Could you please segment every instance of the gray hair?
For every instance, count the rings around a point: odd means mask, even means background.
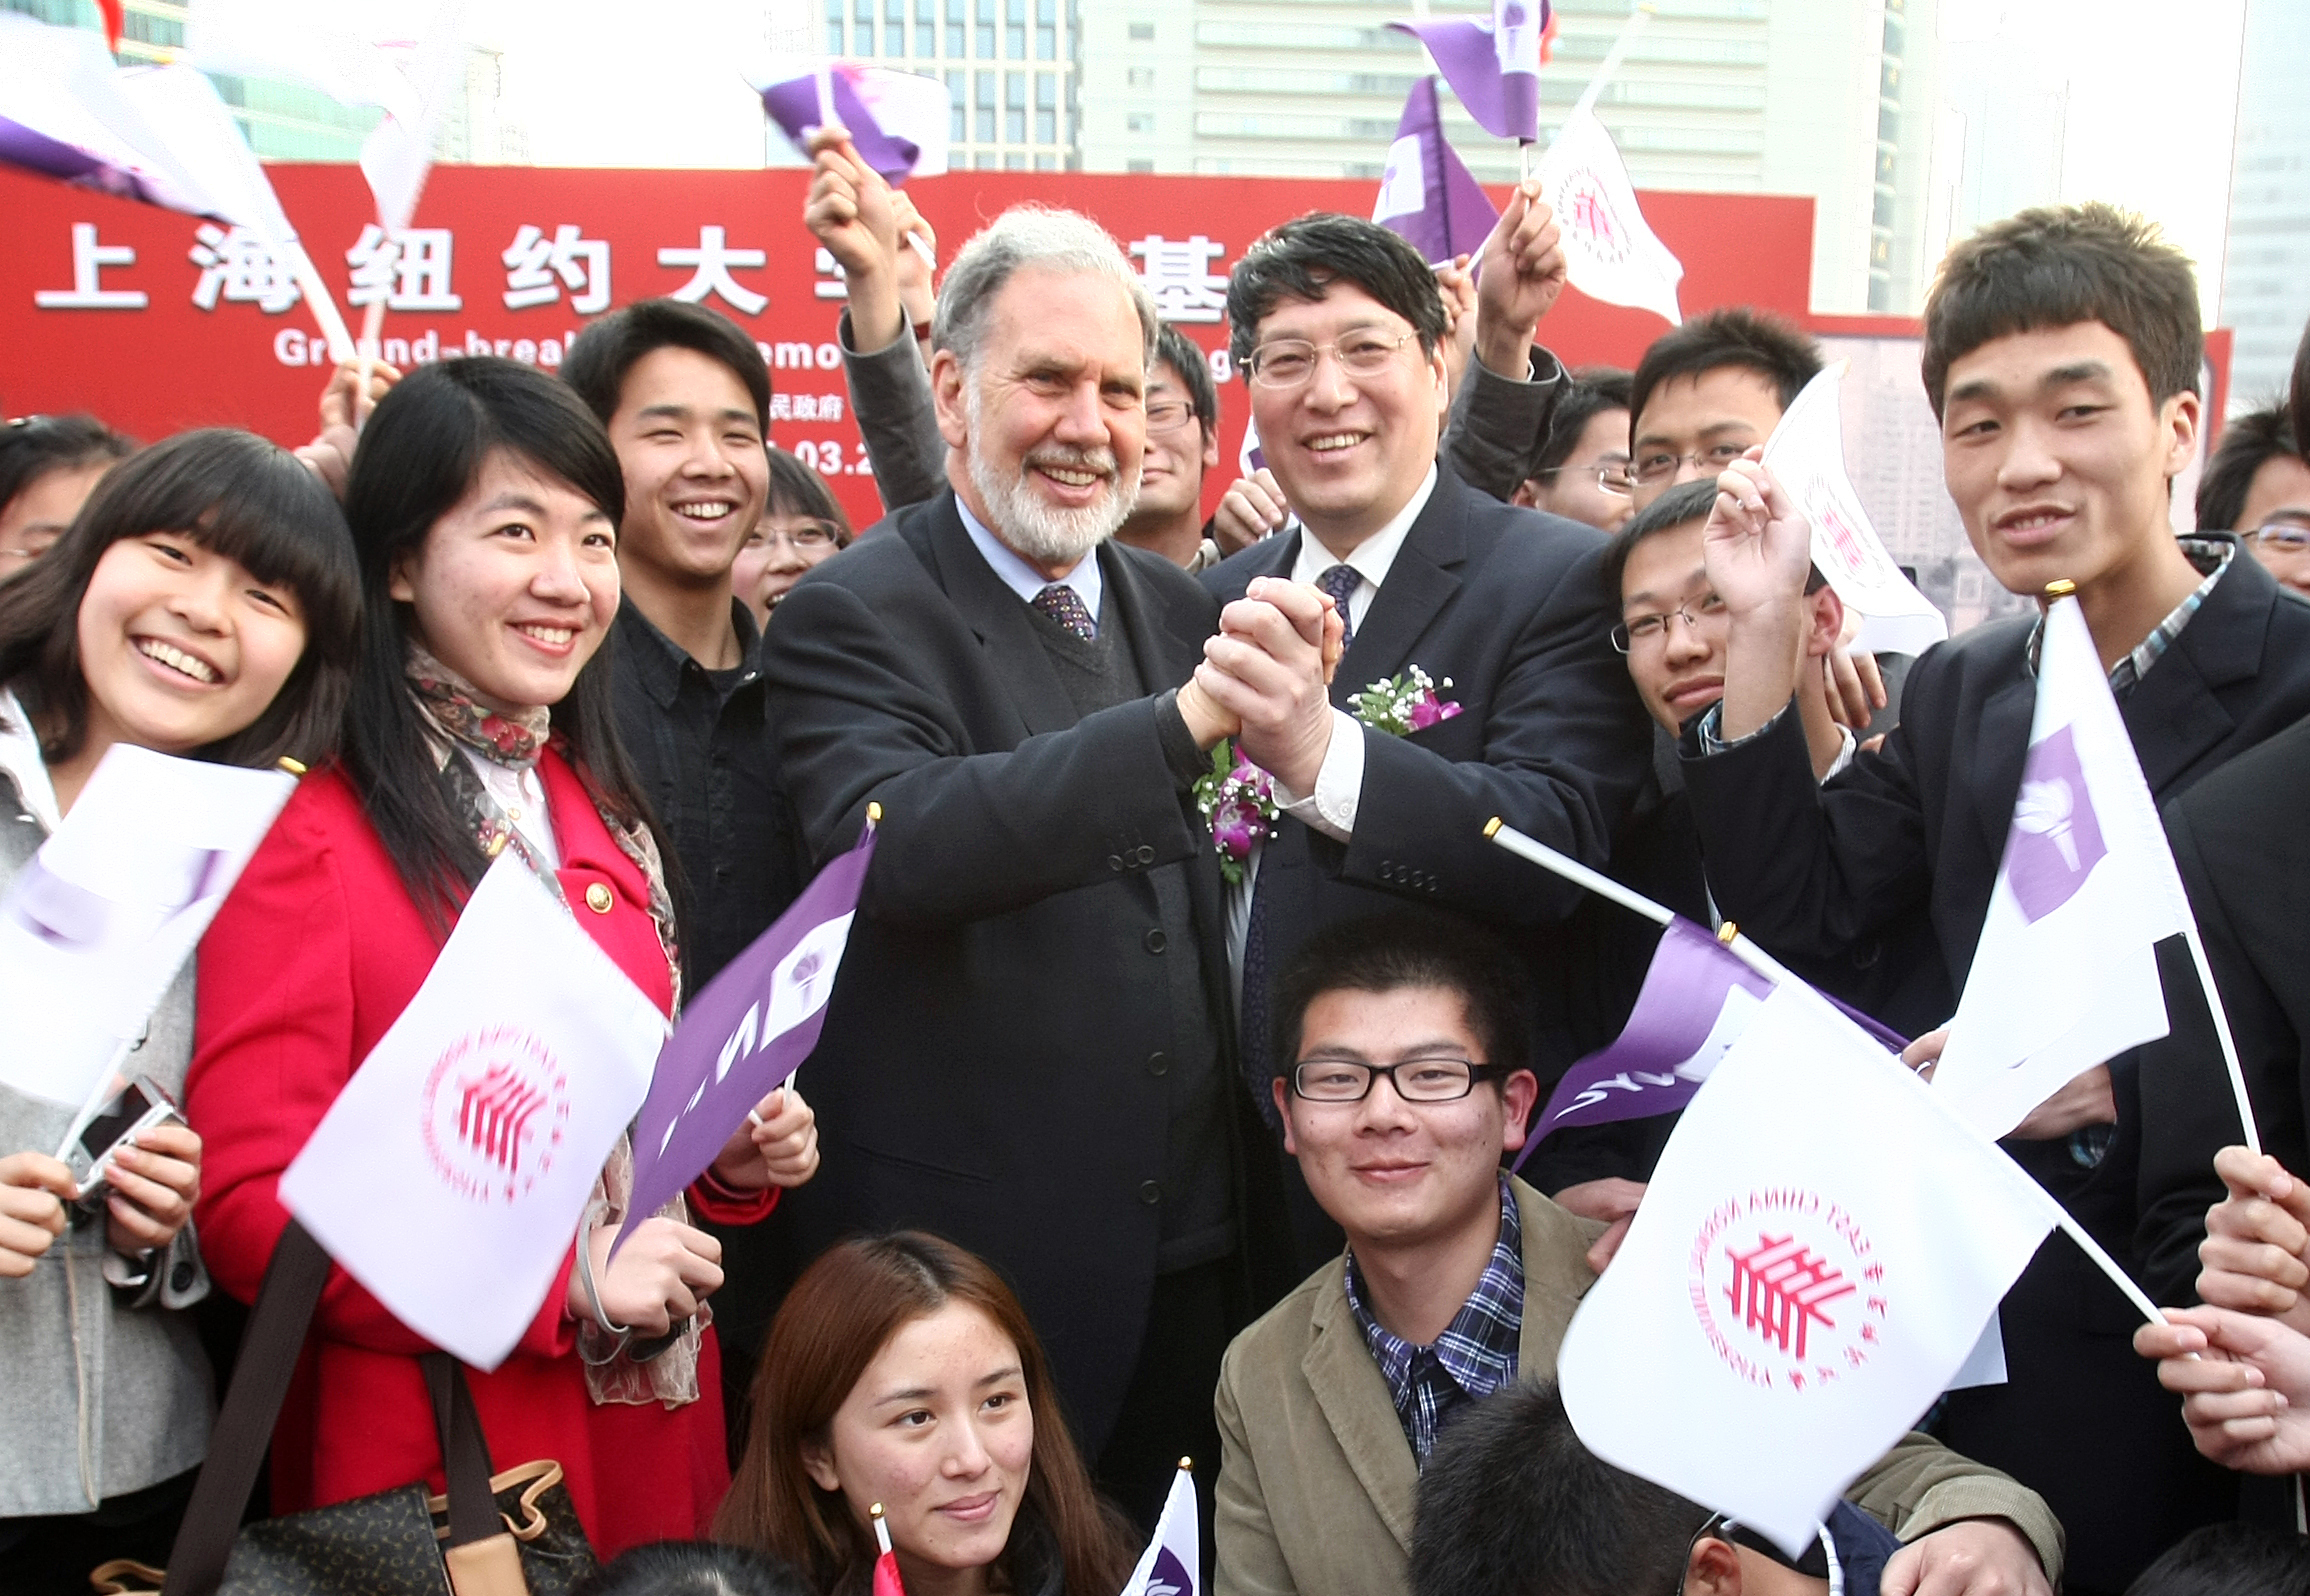
[[[1125,289],[1139,320],[1146,360],[1151,365],[1161,324],[1153,299],[1113,237],[1091,219],[1073,211],[1022,204],[1007,210],[965,244],[950,265],[938,293],[933,329],[933,348],[951,350],[966,371],[973,370],[985,336],[991,304],[1014,273],[1025,268],[1107,278]]]

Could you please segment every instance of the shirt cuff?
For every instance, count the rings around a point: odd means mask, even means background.
[[[1358,809],[1365,762],[1362,725],[1344,711],[1333,708],[1332,735],[1316,781],[1314,794],[1295,798],[1279,779],[1273,783],[1273,794],[1280,810],[1341,843],[1350,841]]]
[[[1824,782],[1837,776],[1852,763],[1857,754],[1858,740],[1853,730],[1840,724],[1841,745],[1829,768],[1820,779]]]
[[[1727,740],[1721,735],[1722,707],[1721,701],[1704,712],[1696,730],[1702,755],[1707,757],[1737,748],[1764,736],[1773,729],[1789,710],[1785,707],[1753,731],[1738,738]],[[1848,751],[1840,757],[1849,763],[1850,747],[1848,743]],[[1841,763],[1835,768],[1842,769]]]

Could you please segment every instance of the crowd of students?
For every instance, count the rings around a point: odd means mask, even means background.
[[[108,1557],[163,1564],[208,1443],[218,1371],[288,1223],[279,1177],[420,985],[482,871],[509,850],[666,1015],[751,943],[879,806],[880,839],[803,1097],[782,1089],[612,1257],[634,1181],[623,1140],[602,1169],[557,1280],[508,1360],[467,1380],[496,1460],[554,1459],[611,1591],[867,1592],[879,1509],[915,1596],[1119,1592],[1185,1455],[1194,1459],[1218,1593],[2004,1593],[2303,1589],[2291,1472],[2309,1468],[2310,1120],[2291,800],[2310,749],[2308,341],[2291,401],[2228,424],[2180,539],[2168,499],[2205,429],[2194,274],[2148,226],[2100,205],[2023,212],[1955,248],[1925,307],[1923,375],[1955,504],[1990,575],[2018,595],[2073,581],[2205,930],[2271,1157],[2247,1156],[2189,965],[2164,959],[2173,1033],[2081,1076],[2016,1129],[2006,1148],[2176,1315],[2149,1328],[2056,1237],[2004,1303],[2005,1383],[1953,1393],[1853,1486],[1804,1556],[1586,1454],[1550,1384],[1560,1338],[1642,1201],[1674,1115],[1557,1133],[1509,1175],[1548,1083],[1627,1020],[1656,934],[1617,907],[1506,864],[1483,834],[1493,816],[1708,926],[1728,918],[1818,986],[1936,1051],[1982,926],[2031,723],[2036,619],[1988,623],[1912,661],[1869,656],[1759,449],[1822,358],[1800,330],[1733,308],[1667,332],[1631,372],[1564,370],[1541,335],[1566,273],[1552,217],[1519,189],[1477,259],[1440,272],[1379,226],[1327,213],[1278,223],[1230,278],[1230,350],[1268,462],[1202,513],[1223,403],[1201,351],[1164,324],[1117,242],[1086,217],[1026,206],[999,215],[930,282],[921,217],[835,134],[821,135],[803,225],[846,272],[839,346],[887,515],[856,535],[816,471],[767,443],[770,374],[749,335],[697,305],[644,300],[595,320],[554,377],[493,357],[335,372],[303,449],[210,428],[139,448],[85,417],[13,419],[0,438],[0,886],[23,871],[113,746],[305,773],[136,1052],[184,1120],[142,1132],[95,1199],[52,1157],[70,1112],[0,1086],[0,1319],[18,1374],[0,1403],[0,1586],[64,1592]],[[270,1511],[290,1514],[443,1477],[422,1338],[342,1271],[332,1273],[270,1446]]]

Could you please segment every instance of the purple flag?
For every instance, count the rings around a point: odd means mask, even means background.
[[[1410,91],[1387,161],[1372,218],[1411,243],[1432,265],[1479,252],[1499,214],[1444,137],[1434,78],[1422,75]]]
[[[833,106],[837,118],[848,133],[861,159],[893,186],[900,186],[916,170],[924,152],[919,142],[886,130],[860,93],[853,69],[835,65],[830,72]],[[760,89],[765,111],[799,150],[822,121],[818,76],[813,73],[769,84]]]
[[[1538,76],[1550,15],[1546,0],[1495,0],[1490,22],[1462,19],[1395,22],[1388,26],[1418,36],[1472,119],[1494,136],[1529,142],[1538,139]]]
[[[757,1103],[802,1065],[819,1038],[874,846],[872,826],[856,846],[826,866],[785,913],[692,999],[658,1057],[650,1089],[634,1124],[634,1193],[616,1244],[708,1168]]]
[[[1571,1066],[1550,1096],[1515,1164],[1518,1169],[1549,1132],[1567,1126],[1596,1124],[1673,1112],[1686,1104],[1743,1030],[1773,983],[1750,968],[1694,923],[1678,917],[1664,930],[1627,1025],[1615,1042]]]

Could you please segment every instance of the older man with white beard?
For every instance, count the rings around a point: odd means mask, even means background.
[[[783,781],[818,861],[852,845],[871,802],[881,807],[879,842],[812,1072],[826,1167],[783,1211],[810,1251],[860,1227],[925,1226],[991,1258],[1017,1286],[1053,1361],[1075,1431],[1105,1488],[1151,1525],[1180,1455],[1216,1459],[1211,1397],[1226,1341],[1250,1317],[1258,1205],[1242,1197],[1246,1147],[1265,1151],[1233,1073],[1221,874],[1190,788],[1236,720],[1191,679],[1221,610],[1194,580],[1159,556],[1112,541],[1134,500],[1145,440],[1144,395],[1158,324],[1153,304],[1115,242],[1085,217],[1024,207],[1005,213],[958,254],[940,291],[931,369],[950,491],[891,515],[784,599],[764,657]],[[1325,614],[1308,590],[1278,583],[1239,602],[1227,626],[1246,640],[1319,635]],[[1293,659],[1227,696],[1289,695],[1317,651],[1280,647]]]

